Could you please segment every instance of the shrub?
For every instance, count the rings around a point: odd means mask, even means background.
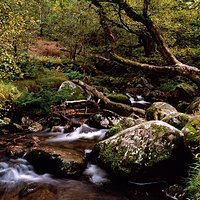
[[[70,69],[69,70],[68,69],[66,73],[65,73],[69,80],[78,79],[78,80],[82,80],[84,76],[82,75],[84,74],[82,74],[78,71]]]
[[[20,109],[20,113],[24,113],[26,114],[34,117],[39,116],[43,116],[47,115],[50,111],[52,105],[60,104],[66,100],[74,100],[74,99],[78,100],[83,98],[82,94],[78,92],[71,93],[67,88],[61,89],[63,90],[58,91],[55,89],[46,89],[46,88],[36,93],[30,93],[26,87],[22,94],[15,102],[18,111]]]

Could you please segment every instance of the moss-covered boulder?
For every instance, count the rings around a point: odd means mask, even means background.
[[[67,150],[58,147],[50,146],[45,146],[41,147],[37,147],[26,154],[25,158],[27,159],[29,163],[33,165],[35,169],[41,173],[49,173],[63,177],[74,176],[80,173],[84,169],[85,165],[84,156],[80,154],[73,152],[65,151]]]
[[[162,121],[163,121],[175,127],[180,130],[182,129],[191,118],[191,116],[187,114],[178,112],[176,113],[174,113],[170,114],[162,119]]]
[[[93,151],[97,156],[97,162],[104,168],[108,170],[115,176],[121,178],[141,181],[156,180],[160,180],[167,179],[171,177],[172,179],[182,172],[184,168],[190,157],[190,152],[184,143],[183,137],[183,133],[179,130],[172,126],[164,122],[160,121],[149,121],[129,128],[124,130],[117,134],[107,139],[96,144]]]
[[[129,97],[123,94],[119,93],[114,93],[116,94],[110,94],[106,96],[112,101],[120,103],[129,104],[130,104]]]
[[[187,144],[193,152],[197,152],[195,151],[198,150],[199,142],[199,138],[198,140],[199,135],[200,119],[200,115],[195,115],[190,118],[190,119],[185,125],[182,129],[181,131],[183,132],[185,136],[185,140]]]
[[[175,109],[172,105],[171,105],[167,103],[163,102],[157,102],[153,103],[148,109],[147,107],[146,114],[146,119],[149,120],[158,120],[162,119],[167,116],[173,113],[177,113],[176,107]]]
[[[195,113],[200,111],[200,97],[196,97],[190,104],[186,109],[186,112],[189,113]]]

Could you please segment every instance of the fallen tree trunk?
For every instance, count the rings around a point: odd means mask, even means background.
[[[200,84],[200,69],[199,69],[195,67],[184,64],[179,62],[179,63],[173,65],[159,66],[143,63],[142,63],[124,58],[114,53],[111,53],[111,58],[116,61],[122,64],[128,65],[132,67],[143,68],[141,69],[148,70],[154,72],[166,74],[170,74],[179,75],[186,77],[193,81],[199,86]]]
[[[118,114],[123,116],[127,116],[133,113],[134,113],[140,116],[144,116],[145,115],[145,111],[141,109],[133,107],[130,106],[125,104],[119,103],[114,102],[110,100],[105,96],[104,96],[102,92],[98,91],[96,88],[89,85],[79,80],[73,80],[74,83],[80,86],[87,91],[91,93],[96,97],[102,101],[102,104],[99,106],[103,109],[107,109],[113,111]]]

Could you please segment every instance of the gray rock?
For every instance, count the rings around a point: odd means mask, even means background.
[[[113,112],[108,110],[104,110],[103,112],[97,113],[91,116],[90,117],[86,122],[86,124],[87,124],[92,127],[99,128],[110,128],[118,123],[119,123],[119,122],[121,118],[122,117],[117,114]]]
[[[178,111],[171,105],[167,103],[163,102],[156,102],[152,104],[146,111],[146,116],[147,120],[158,120],[162,119],[167,116],[173,113],[177,113]]]
[[[187,114],[178,112],[176,113],[172,113],[162,119],[162,121],[163,121],[175,127],[180,130],[186,125],[191,118],[191,116]]]
[[[64,91],[69,94],[69,99],[66,100],[74,100],[87,99],[87,96],[85,92],[81,87],[70,81],[66,81],[62,83],[58,90],[59,91]]]

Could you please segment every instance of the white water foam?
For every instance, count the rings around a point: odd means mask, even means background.
[[[101,185],[101,184],[110,182],[110,180],[108,178],[108,174],[102,169],[98,166],[93,164],[88,164],[88,165],[85,171],[83,172],[84,174],[89,176],[90,177],[90,181],[95,184],[97,185]]]
[[[134,97],[133,97],[128,93],[125,94],[129,97],[129,102],[130,100],[131,104],[139,104],[144,105],[151,104],[149,102],[145,101],[143,97],[140,95],[136,95],[135,99]]]
[[[79,127],[74,131],[70,133],[59,135],[56,136],[56,137],[46,140],[49,142],[53,142],[70,141],[74,141],[80,139],[96,139],[100,140],[104,138],[107,131],[107,129],[103,129],[97,130],[99,129],[92,128],[85,124],[83,124],[83,125]]]
[[[52,179],[49,174],[45,174],[41,175],[38,174],[33,171],[33,168],[26,160],[22,159],[15,159],[17,160],[12,159],[7,162],[0,162],[0,183],[7,184],[14,184],[23,181],[40,182],[54,182],[56,181]]]

